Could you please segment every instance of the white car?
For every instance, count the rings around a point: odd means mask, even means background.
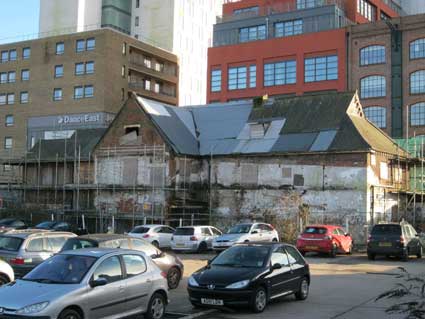
[[[237,243],[252,242],[279,242],[279,235],[272,225],[264,223],[246,223],[236,225],[230,228],[228,232],[219,237],[215,238],[213,242],[213,249],[217,251],[224,250],[232,246]]]
[[[2,286],[4,284],[14,281],[14,272],[11,266],[6,262],[0,259],[0,286]]]
[[[158,248],[167,248],[171,247],[171,239],[175,230],[175,229],[169,226],[165,225],[150,224],[146,225],[136,226],[132,231],[128,233],[129,236],[143,239],[149,242]]]
[[[212,226],[189,226],[185,227],[178,227],[173,235],[171,243],[172,250],[179,251],[192,251],[203,252],[207,250],[212,248],[212,243],[214,239],[222,234],[222,232],[216,228]]]

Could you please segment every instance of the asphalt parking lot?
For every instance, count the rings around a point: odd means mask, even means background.
[[[397,318],[404,317],[385,314],[385,310],[390,303],[386,301],[374,302],[375,298],[380,294],[393,286],[399,281],[395,276],[400,265],[413,274],[425,273],[425,259],[417,259],[413,257],[407,263],[396,259],[379,258],[375,261],[369,261],[365,254],[356,254],[348,256],[339,256],[335,259],[319,256],[308,256],[307,260],[310,264],[312,279],[309,298],[304,301],[296,301],[291,295],[270,304],[264,313],[256,315],[246,310],[228,311],[222,311],[212,310],[205,313],[206,309],[194,309],[188,301],[186,290],[187,280],[191,273],[205,265],[208,259],[212,258],[215,254],[183,254],[179,255],[185,264],[185,272],[184,277],[178,289],[171,291],[167,318],[195,318],[240,319],[248,317],[254,319],[261,318],[322,319],[336,319]]]

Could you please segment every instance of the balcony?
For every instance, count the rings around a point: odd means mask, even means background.
[[[145,87],[145,83],[141,81],[130,81],[129,84],[129,88],[142,96],[156,100],[162,102],[173,105],[177,105],[178,101],[177,102],[177,97],[175,93],[175,89],[174,89],[170,87],[168,88],[170,92],[168,92],[163,88],[160,92],[156,92],[152,90],[147,90]]]

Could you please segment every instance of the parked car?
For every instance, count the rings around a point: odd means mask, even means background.
[[[151,258],[166,275],[169,288],[173,289],[177,288],[184,272],[184,266],[180,259],[176,256],[163,252],[148,242],[138,238],[134,238],[126,235],[110,234],[91,234],[82,236],[71,238],[66,242],[62,249],[62,251],[79,249],[84,248],[98,247],[105,248],[116,248],[131,249],[143,252]]]
[[[179,251],[192,251],[203,252],[212,249],[212,243],[214,239],[222,234],[222,232],[216,228],[212,226],[189,226],[185,227],[178,227],[174,233],[171,240],[171,246],[172,250]]]
[[[227,233],[214,239],[213,244],[213,249],[217,251],[224,250],[232,246],[237,243],[250,242],[259,242],[263,241],[268,242],[279,242],[279,235],[272,225],[263,223],[246,223],[244,224],[239,224],[231,227]]]
[[[415,255],[419,258],[422,258],[425,245],[425,239],[419,235],[413,227],[413,226],[406,222],[400,223],[385,223],[374,225],[368,239],[367,250],[367,255],[370,260],[374,260],[377,255],[392,256],[397,256],[402,258],[402,260],[407,261],[410,255]]]
[[[0,233],[4,233],[4,232],[16,229],[26,229],[27,227],[27,225],[21,220],[13,218],[6,218],[0,220]]]
[[[158,248],[167,248],[171,247],[171,239],[175,230],[175,229],[169,226],[165,225],[144,225],[140,226],[136,226],[132,231],[127,234],[132,237],[141,238],[149,242],[153,245]]]
[[[16,230],[5,233],[0,236],[0,257],[11,265],[17,278],[22,277],[30,271],[36,266],[59,251],[68,238],[77,236],[75,234],[67,232],[54,232],[32,229],[28,229],[26,230]]]
[[[188,291],[191,303],[195,306],[223,306],[227,307],[236,306],[249,306],[255,313],[264,311],[269,301],[284,296],[294,294],[297,299],[304,300],[308,297],[310,282],[310,275],[309,266],[295,247],[281,243],[245,243],[233,246],[220,254],[205,267],[197,271],[188,280]]]
[[[1,286],[10,282],[14,281],[14,272],[12,268],[8,263],[0,259],[0,286]]]
[[[303,233],[298,237],[296,245],[297,249],[304,255],[308,252],[326,253],[335,258],[338,253],[348,254],[352,253],[354,243],[351,235],[347,233],[339,226],[327,225],[312,225],[306,227]]]
[[[66,222],[60,221],[45,221],[36,225],[34,228],[39,229],[49,230],[56,231],[61,231],[72,232],[78,235],[80,235],[87,234],[87,230],[80,228],[75,227],[72,225]]]
[[[70,319],[97,318],[121,318],[144,313],[146,318],[161,319],[164,315],[168,298],[166,281],[161,271],[144,253],[127,250],[105,249],[90,249],[63,252],[54,256],[47,260],[13,285],[6,285],[0,289],[0,306],[2,310],[1,318],[47,318]]]

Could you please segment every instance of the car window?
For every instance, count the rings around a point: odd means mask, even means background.
[[[108,241],[107,241],[99,243],[99,247],[110,248],[116,248],[120,247],[120,241],[118,240],[110,240]]]
[[[25,225],[22,221],[14,221],[12,225],[12,227],[21,227]]]
[[[37,238],[30,240],[30,241],[27,246],[26,250],[30,252],[39,252],[43,251],[43,238]]]
[[[334,229],[332,232],[333,235],[339,235],[338,229]]]
[[[126,271],[127,277],[132,277],[140,274],[145,272],[147,268],[146,263],[143,257],[136,255],[124,255],[123,258],[124,264],[126,268]]]
[[[253,226],[252,229],[253,230],[255,230],[260,231],[261,229],[261,225],[259,224],[257,224]]]
[[[138,226],[140,227],[136,227],[130,232],[133,233],[137,234],[141,233],[145,233],[149,232],[150,228],[146,227]]]
[[[401,227],[400,225],[392,224],[381,224],[379,225],[375,225],[372,230],[371,234],[374,235],[387,235],[389,234],[401,236]]]
[[[23,242],[23,239],[14,237],[1,236],[0,239],[0,250],[17,251],[18,251],[20,247]]]
[[[61,250],[65,243],[67,238],[63,237],[48,237],[47,240],[47,251],[53,252],[57,252]]]
[[[305,263],[305,262],[301,255],[296,248],[295,248],[291,246],[286,246],[286,248],[285,248],[288,255],[289,261],[291,265],[294,264],[299,264],[304,265]]]
[[[304,234],[318,234],[323,235],[327,233],[327,229],[322,227],[306,227],[305,231],[304,229]]]
[[[201,228],[201,234],[204,236],[211,236],[212,234],[209,228],[205,227]]]
[[[53,228],[56,230],[65,230],[69,229],[69,225],[67,223],[63,222],[56,224]]]
[[[412,236],[415,237],[417,234],[416,230],[411,226],[409,226]]]
[[[278,247],[272,254],[271,259],[271,263],[272,265],[279,264],[282,266],[289,266],[289,263],[288,256],[282,247]]]
[[[339,228],[338,231],[339,235],[341,235],[345,236],[345,231]]]
[[[180,227],[182,228],[177,228],[174,234],[174,235],[179,236],[179,235],[184,236],[190,236],[194,235],[194,228],[192,227]]]
[[[163,227],[162,228],[162,232],[165,233],[169,234],[173,234],[175,230],[169,227],[165,227],[167,226]]]
[[[211,230],[214,235],[221,235],[222,234],[221,231],[220,231],[217,229],[213,227],[211,227]]]
[[[147,242],[139,239],[131,239],[132,245],[133,246],[132,249],[144,252],[147,255],[151,257],[158,254],[158,252],[156,248],[154,246]]]
[[[270,232],[274,230],[270,225],[264,224],[263,223],[262,227],[264,231]]]
[[[130,249],[130,247],[129,242],[127,238],[123,239],[118,240],[119,244],[119,246],[117,247],[124,249]]]
[[[63,251],[68,250],[73,250],[85,248],[89,248],[98,247],[96,246],[98,245],[93,242],[86,240],[75,238],[69,238],[64,245],[62,249]]]
[[[107,279],[108,283],[116,282],[117,281],[122,279],[122,271],[120,261],[118,257],[117,256],[113,256],[108,258],[101,263],[96,269],[93,275],[93,279],[96,280],[100,278],[104,278]]]

